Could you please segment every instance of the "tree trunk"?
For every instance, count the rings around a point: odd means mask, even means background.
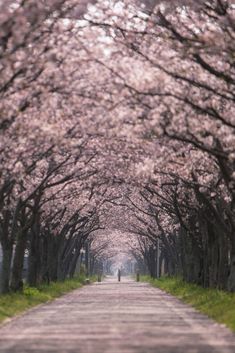
[[[235,236],[233,240],[232,238],[231,246],[230,261],[230,270],[228,280],[228,290],[232,292],[235,292]]]
[[[219,239],[219,256],[218,275],[218,288],[223,290],[227,290],[228,276],[229,271],[228,260],[229,248],[228,239],[227,239],[225,234],[221,233],[220,232]]]
[[[30,238],[29,254],[28,263],[29,266],[28,271],[28,282],[29,286],[34,287],[36,287],[39,281],[40,268],[41,264],[41,257],[39,233],[40,233],[40,227],[38,223],[37,223],[33,225]]]
[[[40,280],[45,283],[49,284],[50,283],[50,279],[48,263],[48,238],[47,234],[43,234],[41,241],[41,257],[40,262],[41,260],[40,273]]]
[[[11,268],[12,254],[13,249],[12,245],[8,245],[10,246],[3,246],[2,248],[2,252],[3,256],[1,269],[0,274],[0,293],[3,294],[8,293],[10,289],[9,287],[10,277]]]
[[[64,267],[63,262],[61,258],[59,258],[57,266],[57,277],[58,281],[64,281],[66,276]]]
[[[27,238],[27,231],[26,233],[22,233],[18,234],[18,236],[15,251],[13,263],[12,274],[11,285],[11,289],[14,291],[19,291],[23,289],[23,282],[22,277],[24,262],[24,257],[26,248]]]
[[[209,252],[210,250],[208,244],[208,231],[207,222],[203,219],[202,215],[200,218],[199,216],[200,231],[202,238],[202,283],[203,287],[205,288],[209,287]]]
[[[48,234],[48,250],[47,261],[49,276],[49,281],[57,281],[58,277],[57,278],[58,260],[58,243],[56,238],[54,235]]]
[[[86,273],[86,277],[89,277],[90,271],[90,249],[89,244],[87,241],[85,244],[85,263]]]
[[[73,278],[76,270],[78,259],[79,261],[80,249],[81,248],[78,248],[75,253],[70,263],[69,270],[69,277],[72,278]],[[91,266],[88,267],[91,268]]]

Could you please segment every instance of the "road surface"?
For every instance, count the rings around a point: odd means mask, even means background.
[[[50,303],[42,305],[11,321],[0,328],[0,352],[19,353],[23,352],[92,353],[235,353],[235,336],[222,326],[215,323],[173,297],[145,283],[136,283],[130,279],[123,280],[119,284],[115,278],[109,278],[105,282],[93,284],[74,291]]]

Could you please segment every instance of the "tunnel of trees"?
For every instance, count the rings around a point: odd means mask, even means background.
[[[181,275],[185,281],[235,292],[235,37],[235,6],[231,0],[192,1],[188,0],[129,0],[47,0],[0,0],[0,241],[2,252],[0,275],[0,292],[22,290],[25,254],[28,262],[27,283],[32,287],[44,282],[61,281],[75,274],[78,262],[83,256],[86,267],[92,273],[105,270],[109,272],[115,258],[125,258],[128,266],[134,261],[138,270],[156,277],[163,275]]]

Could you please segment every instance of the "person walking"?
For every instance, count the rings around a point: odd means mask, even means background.
[[[122,270],[118,269],[118,280],[120,283],[121,279],[121,271]]]

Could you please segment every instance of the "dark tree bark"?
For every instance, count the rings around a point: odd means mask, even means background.
[[[28,268],[28,278],[27,278],[29,286],[34,287],[36,287],[39,282],[39,278],[41,267],[41,254],[40,233],[40,219],[39,215],[37,215],[34,223],[31,230],[29,240],[29,247]]]
[[[232,292],[235,292],[235,239],[232,239],[231,243],[231,247],[229,269],[228,285],[228,290]]]
[[[21,291],[23,288],[23,281],[22,277],[24,262],[24,258],[27,242],[28,236],[27,231],[22,231],[18,233],[13,263],[12,272],[11,284],[10,286],[13,291]]]
[[[2,252],[3,256],[2,261],[2,265],[0,273],[0,292],[1,294],[5,294],[9,292],[10,287],[9,286],[11,269],[11,265],[13,248],[12,244],[7,244],[9,245],[4,245],[2,248]]]

